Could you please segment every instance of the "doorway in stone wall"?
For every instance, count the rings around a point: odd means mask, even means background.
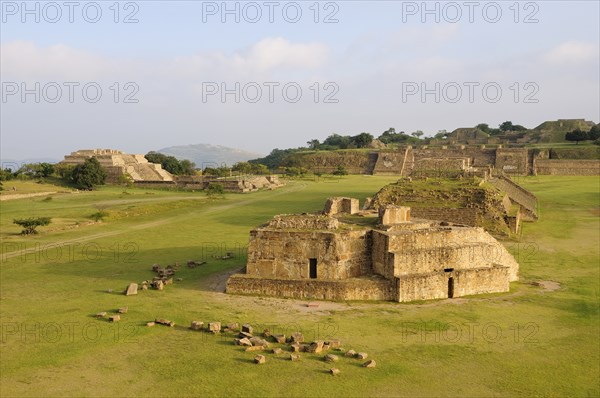
[[[449,277],[448,282],[448,298],[453,298],[454,296],[454,279],[453,277]]]
[[[312,279],[316,279],[317,277],[317,259],[315,258],[310,258],[309,261],[309,277]]]

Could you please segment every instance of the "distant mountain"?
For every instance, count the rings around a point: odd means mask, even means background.
[[[212,167],[224,165],[230,166],[238,162],[246,161],[264,156],[261,154],[255,153],[233,148],[217,145],[199,144],[193,145],[185,145],[168,147],[155,151],[163,154],[173,156],[180,160],[186,159],[195,163],[198,168]]]

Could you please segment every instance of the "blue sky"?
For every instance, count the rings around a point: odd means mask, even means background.
[[[28,2],[29,9],[39,8],[39,24],[33,14],[23,15],[22,2],[2,1],[0,62],[2,86],[1,158],[60,157],[78,148],[112,148],[139,153],[171,145],[203,143],[220,144],[267,154],[274,147],[302,146],[310,138],[324,138],[331,133],[356,134],[365,131],[378,135],[389,127],[408,132],[422,130],[427,134],[485,122],[495,125],[508,119],[531,128],[548,119],[581,118],[600,122],[599,1],[473,2],[473,22],[469,21],[467,2],[342,1],[274,2],[274,23],[269,23],[266,2],[227,2],[229,9],[239,8],[239,24],[231,14],[221,22],[222,2],[174,2],[152,1],[119,2],[118,24],[114,22],[114,2],[76,2],[73,24],[68,21],[68,8],[60,2]],[[102,90],[101,100],[88,102],[79,89],[89,83]],[[97,3],[103,14],[95,24],[85,20],[81,11],[85,5],[91,19]],[[287,84],[302,91],[297,103],[280,90]],[[235,91],[238,82],[240,99],[237,103],[234,93],[220,97],[222,87]],[[263,13],[258,23],[246,22],[257,8]],[[40,103],[35,103],[35,94],[21,95],[23,86],[40,94]],[[125,16],[133,12],[138,23],[122,23]],[[55,17],[56,4],[63,15],[57,23],[46,21]],[[299,8],[303,12],[297,23],[288,22]],[[66,84],[77,84],[71,102]],[[273,101],[268,101],[268,84],[274,84]],[[256,86],[262,90],[261,99],[253,103]],[[338,23],[322,22],[331,12]],[[220,91],[210,96],[206,91],[216,86]],[[62,89],[60,97],[53,95],[57,85]],[[124,102],[128,93],[137,103]],[[419,92],[407,95],[410,88],[419,87]],[[423,15],[423,5],[433,12]],[[469,84],[475,89],[469,99]],[[318,24],[313,20],[319,8]],[[216,15],[202,15],[212,9]],[[431,90],[424,97],[421,89]]]

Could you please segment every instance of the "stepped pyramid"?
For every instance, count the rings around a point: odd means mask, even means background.
[[[121,151],[109,149],[95,149],[91,150],[79,150],[67,155],[61,163],[73,165],[84,164],[85,160],[92,157],[97,159],[108,175],[107,182],[114,183],[120,182],[121,176],[125,175],[130,178],[135,182],[170,182],[174,181],[174,176],[162,168],[161,164],[150,163],[142,154],[127,154]]]

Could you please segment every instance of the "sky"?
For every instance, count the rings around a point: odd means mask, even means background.
[[[170,146],[202,143],[227,146],[265,154],[273,149],[304,146],[309,139],[323,139],[333,133],[355,135],[365,131],[377,136],[390,127],[410,133],[421,129],[426,135],[485,122],[494,127],[506,120],[532,128],[547,120],[578,118],[600,122],[600,10],[598,1],[460,1],[456,2],[354,1],[258,1],[254,2],[158,1],[0,1],[0,107],[0,155],[2,159],[60,158],[77,149],[110,148],[137,154]]]

